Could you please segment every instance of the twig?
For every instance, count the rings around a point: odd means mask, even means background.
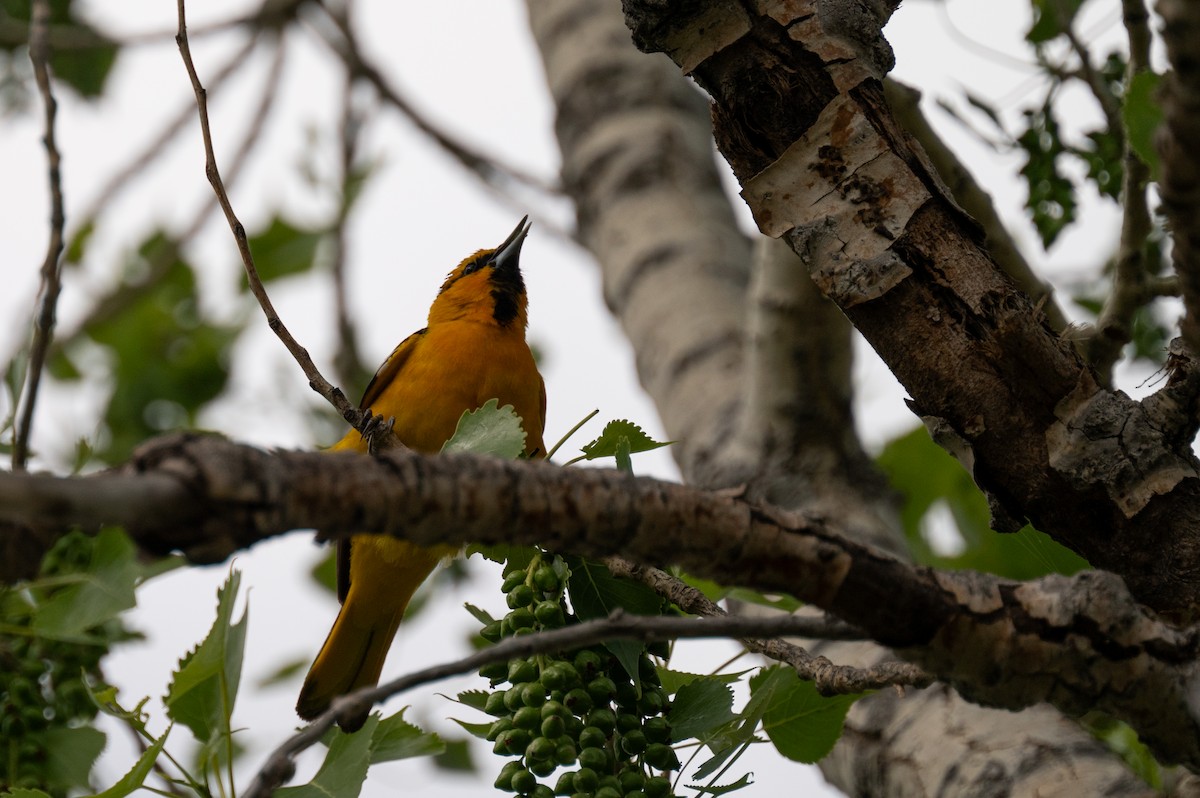
[[[32,7],[29,53],[44,108],[44,145],[47,153],[48,179],[51,199],[50,238],[41,270],[41,302],[34,326],[23,406],[15,427],[12,457],[13,471],[24,470],[28,454],[29,439],[41,376],[56,320],[57,301],[61,290],[60,260],[63,247],[65,219],[61,177],[61,157],[56,144],[55,125],[57,106],[50,81],[48,31],[51,12],[49,0],[35,0]]]
[[[1123,213],[1120,238],[1114,267],[1112,288],[1096,323],[1096,331],[1088,346],[1089,359],[1104,384],[1111,384],[1112,368],[1124,347],[1132,338],[1132,322],[1134,314],[1156,295],[1147,291],[1146,241],[1153,228],[1146,195],[1146,185],[1150,177],[1148,167],[1136,153],[1126,135],[1119,107],[1114,116],[1105,105],[1105,114],[1112,133],[1122,147],[1123,157],[1122,197]],[[1125,77],[1127,87],[1137,73],[1149,68],[1149,44],[1148,15],[1143,0],[1122,0],[1125,24],[1128,32],[1130,51]],[[1097,99],[1104,105],[1104,98],[1111,95],[1097,93]]]
[[[322,4],[320,8],[337,29],[338,37],[324,25],[320,29],[320,36],[356,79],[365,80],[373,86],[381,98],[405,116],[424,134],[467,169],[480,177],[486,184],[496,186],[498,179],[524,185],[546,194],[557,196],[561,193],[557,188],[532,175],[478,152],[435,126],[416,110],[400,92],[392,86],[382,72],[366,58],[358,41],[343,15]]]
[[[1077,77],[1089,87],[1105,117],[1107,126],[1120,143],[1124,142],[1124,130],[1121,118],[1120,102],[1114,97],[1110,88],[1106,85],[1103,77],[1093,66],[1090,51],[1087,46],[1077,35],[1072,24],[1067,23],[1063,32],[1072,49],[1080,61]],[[1065,18],[1068,14],[1064,0],[1056,0],[1056,11]]]
[[[263,310],[269,325],[301,367],[309,381],[309,386],[333,405],[344,419],[357,428],[363,424],[364,414],[348,402],[342,391],[331,384],[322,376],[305,348],[299,344],[284,325],[273,307],[255,267],[244,228],[234,212],[220,176],[215,155],[207,110],[207,98],[191,57],[186,28],[185,0],[177,0],[179,27],[176,40],[195,93],[206,157],[206,173],[233,234],[246,271],[250,288]]]
[[[332,274],[334,289],[334,300],[338,342],[334,358],[335,367],[341,380],[348,384],[358,384],[366,369],[359,355],[356,329],[349,313],[346,292],[346,255],[348,246],[346,227],[352,203],[349,192],[355,179],[354,170],[362,122],[354,106],[355,79],[347,72],[343,90],[343,106],[339,129],[341,164],[341,193],[339,207],[332,234],[334,249],[332,261]]]
[[[183,233],[174,239],[175,246],[165,248],[149,263],[144,276],[135,284],[121,283],[112,291],[99,299],[73,329],[59,335],[51,343],[48,357],[53,358],[88,329],[119,315],[165,277],[178,255],[179,249],[200,230],[217,204],[210,199]],[[146,173],[148,164],[159,157],[188,120],[194,106],[188,103],[159,132],[145,147],[109,178],[86,210],[79,214],[82,221],[77,225],[77,231],[93,223],[103,210],[138,177]],[[234,183],[262,125],[266,109],[279,93],[274,90],[279,80],[277,74],[264,93],[264,102],[260,103],[259,114],[254,116],[251,130],[255,135],[247,136],[231,161],[229,184]],[[223,84],[236,68],[247,62],[259,38],[252,35],[217,72],[210,83],[213,89]]]
[[[837,665],[822,656],[814,656],[802,647],[780,639],[738,638],[747,650],[790,665],[794,668],[801,679],[812,681],[823,695],[854,693],[900,685],[926,687],[934,681],[933,677],[911,663],[896,661],[885,662],[869,668]],[[726,611],[699,591],[667,573],[656,568],[640,565],[619,557],[608,557],[603,561],[615,575],[623,576],[643,583],[688,613],[708,617],[730,617]],[[851,625],[827,616],[809,617],[819,632],[810,636],[826,640],[860,640],[866,637],[862,631]]]
[[[281,745],[269,756],[242,798],[266,798],[294,774],[293,757],[317,743],[339,718],[360,714],[386,699],[425,683],[477,670],[487,664],[543,653],[576,649],[608,640],[625,639],[647,642],[662,640],[756,636],[773,637],[792,635],[811,636],[825,628],[826,620],[789,616],[767,618],[721,617],[704,619],[630,615],[617,611],[608,617],[549,631],[507,639],[461,659],[416,671],[378,686],[359,690],[335,700],[331,708]]]

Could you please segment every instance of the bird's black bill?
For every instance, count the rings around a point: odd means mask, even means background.
[[[522,246],[531,226],[528,216],[524,216],[509,236],[495,251],[492,257],[492,265],[496,268],[502,269],[516,265],[519,261],[519,257]]]

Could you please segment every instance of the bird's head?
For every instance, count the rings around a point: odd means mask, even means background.
[[[442,322],[463,320],[495,324],[504,327],[514,326],[523,331],[526,325],[527,298],[519,264],[519,255],[530,226],[529,218],[525,216],[505,241],[498,248],[481,250],[466,258],[449,274],[431,308],[428,321],[430,325]]]

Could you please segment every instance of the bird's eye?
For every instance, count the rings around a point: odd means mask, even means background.
[[[485,263],[485,259],[481,258],[467,264],[463,271],[463,277],[479,270]]]

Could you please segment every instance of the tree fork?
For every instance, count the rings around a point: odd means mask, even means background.
[[[946,424],[972,450],[975,480],[990,496],[997,531],[1016,531],[1027,520],[1097,566],[1121,574],[1138,600],[1174,618],[1191,619],[1200,607],[1200,467],[1190,450],[1190,437],[1162,431],[1149,405],[1100,388],[1100,382],[1071,346],[1052,332],[1039,308],[998,267],[983,247],[979,226],[957,205],[920,150],[896,123],[883,97],[881,79],[891,54],[878,30],[893,7],[880,3],[880,16],[854,26],[842,9],[859,5],[820,0],[689,3],[683,10],[647,0],[624,0],[626,18],[639,48],[666,53],[712,95],[715,138],[742,185],[742,193],[763,232],[789,241],[825,294],[838,304],[910,393],[920,416]],[[1187,390],[1172,401],[1196,412],[1194,361],[1182,353],[1167,390]]]

